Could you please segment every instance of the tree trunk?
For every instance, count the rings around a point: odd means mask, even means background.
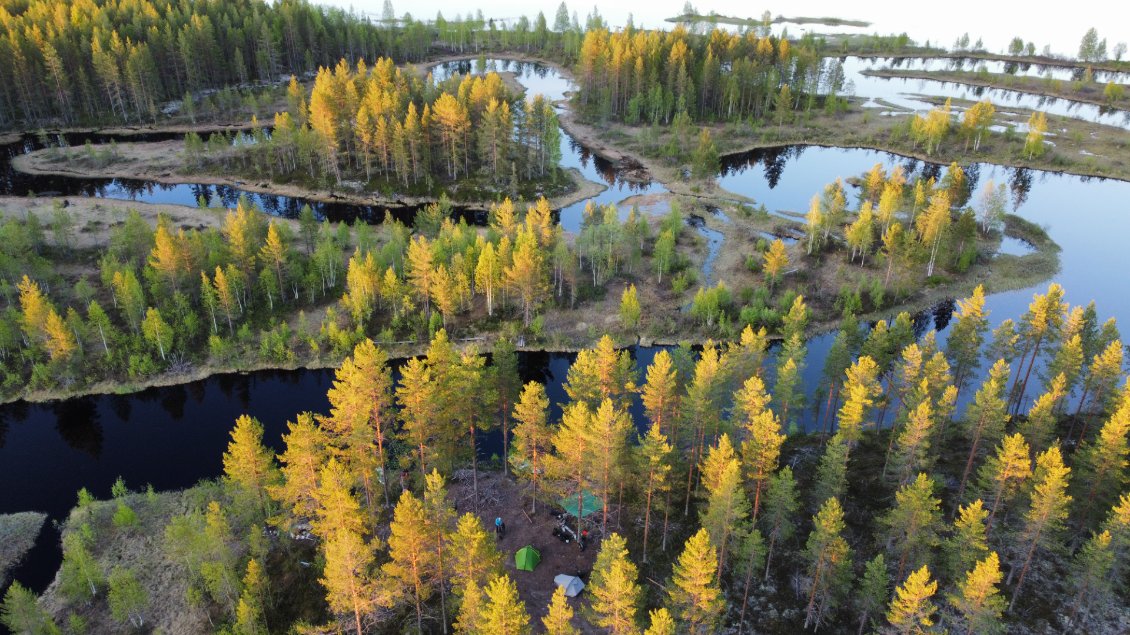
[[[378,434],[377,439],[378,456],[381,472],[382,486],[385,504],[386,508],[391,507],[387,484],[388,478],[383,446],[383,440],[382,435]]]
[[[968,478],[972,470],[973,465],[980,442],[981,437],[982,425],[984,422],[984,413],[978,424],[970,451],[963,473],[958,492],[957,501],[961,501],[964,493]]]
[[[823,567],[821,555],[821,562],[818,563],[814,577],[808,603],[806,609],[806,617],[804,627],[806,630],[812,621],[812,615],[816,601],[816,596]]]
[[[1009,611],[1012,612],[1022,587],[1036,549],[1039,538],[1041,532],[1037,531],[1036,535],[1032,539],[1032,541],[1027,553],[1021,572],[1009,604]],[[1010,571],[1009,582],[1011,581],[1012,573]]]
[[[672,489],[668,486],[666,496],[666,502],[664,512],[664,518],[661,542],[661,550],[665,552],[666,548],[669,522],[670,498]]]
[[[650,513],[654,479],[653,473],[649,473],[645,507],[645,524],[643,537],[642,554],[642,562],[647,564],[647,551],[650,522]]]

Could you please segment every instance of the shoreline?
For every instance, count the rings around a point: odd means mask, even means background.
[[[1090,68],[1094,71],[1119,72],[1130,72],[1130,65],[1126,62],[1110,61],[1089,62],[1040,56],[1020,56],[979,51],[940,51],[935,53],[911,52],[900,52],[892,53],[872,52],[848,53],[847,56],[874,59],[964,59],[982,61],[995,61],[1033,66],[1047,66],[1083,70]],[[846,54],[832,54],[831,57],[844,57]]]
[[[1112,104],[1101,98],[1075,93],[1066,93],[1043,89],[1037,85],[1009,86],[1000,82],[981,79],[973,72],[955,71],[924,71],[891,69],[861,70],[862,75],[874,77],[900,79],[923,80],[1000,90],[1052,99],[1058,99],[1077,104],[1086,104],[1130,114],[1130,105],[1125,98],[1118,103]],[[993,78],[1009,78],[1026,79],[1022,76],[991,74]],[[1036,79],[1035,82],[1043,83],[1043,79]],[[1061,82],[1065,80],[1052,80]]]
[[[676,167],[662,165],[660,161],[626,149],[614,141],[608,141],[601,131],[576,119],[573,109],[566,107],[560,118],[562,129],[590,152],[619,165],[629,164],[635,177],[661,183],[674,195],[710,202],[721,202],[740,205],[757,201],[719,187],[713,179],[684,181],[675,176]],[[101,381],[76,390],[48,390],[22,394],[0,402],[24,401],[39,403],[90,395],[135,393],[146,389],[190,383],[218,375],[270,371],[318,370],[338,367],[342,359],[318,356],[287,363],[238,361],[219,364],[205,362],[186,373],[162,374],[136,382]],[[47,149],[14,158],[12,167],[33,174],[55,174],[80,178],[142,178],[168,183],[208,182],[269,194],[304,197],[317,200],[365,205],[382,204],[362,197],[307,191],[297,187],[271,184],[253,184],[217,177],[192,178],[180,175],[141,175],[113,169],[102,171],[91,169],[68,170],[55,166],[36,166],[34,159],[46,155]],[[990,279],[994,262],[988,261],[969,273],[938,287],[922,287],[904,302],[859,317],[887,317],[903,310],[924,310],[942,300],[955,297]],[[737,156],[753,150],[801,145],[840,148],[863,148],[944,165],[946,160],[866,142],[847,143],[749,139],[720,155],[724,158]],[[668,345],[683,342],[700,343],[710,338],[697,327],[684,326],[685,338],[670,333],[645,335],[642,328],[630,335],[615,327],[605,329],[613,332],[620,345]],[[590,346],[595,339],[579,332],[560,332],[540,345],[518,346],[519,350],[530,352],[569,352]],[[558,196],[550,204],[557,209],[592,196],[608,187],[579,177],[579,172],[570,169],[579,188],[562,202]],[[427,343],[389,346],[390,357],[416,356],[426,349]],[[507,54],[497,58],[544,63],[554,67],[566,77],[572,77],[568,70],[556,63],[518,54]],[[149,143],[119,144],[119,151],[135,146],[159,147],[165,143],[174,154],[184,146],[180,141]],[[835,327],[838,321],[815,318],[809,337],[814,337]],[[1015,284],[993,285],[991,292],[1030,287],[1040,282],[1022,279]],[[498,333],[491,331],[476,333],[469,329],[462,341],[489,340]],[[421,67],[425,70],[445,61],[469,59],[464,54],[431,61]],[[559,309],[547,314],[559,319],[568,318],[576,309]],[[741,249],[740,235],[723,230],[724,237],[740,242],[734,249]],[[591,305],[579,316],[599,312],[599,306]],[[1067,170],[1037,168],[1048,172],[1071,173]],[[1079,174],[1090,177],[1117,178],[1096,174]],[[1031,166],[997,163],[1014,167]]]
[[[415,207],[439,201],[438,197],[407,196],[392,198],[374,194],[368,196],[330,190],[311,190],[297,185],[279,184],[266,181],[251,182],[204,173],[184,174],[177,172],[184,165],[180,158],[183,152],[183,141],[163,141],[159,142],[136,142],[117,144],[117,151],[124,156],[105,168],[64,167],[58,163],[67,159],[46,158],[54,149],[42,149],[15,157],[11,162],[12,168],[25,174],[90,179],[137,179],[172,185],[208,185],[230,187],[260,194],[298,198],[325,203],[338,203],[399,209]],[[588,180],[575,168],[563,170],[573,182],[573,191],[548,199],[552,209],[559,209],[597,195],[607,189],[606,185]],[[488,210],[496,201],[468,201],[452,200],[453,205],[472,210]],[[121,165],[122,161],[142,162],[149,166],[138,170],[138,166]],[[160,158],[149,157],[146,153],[165,157],[165,163],[152,163]]]

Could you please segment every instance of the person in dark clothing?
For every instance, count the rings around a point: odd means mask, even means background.
[[[580,550],[584,551],[586,547],[588,538],[588,530],[582,530],[578,542]]]
[[[504,522],[500,517],[496,517],[495,524],[496,536],[500,539],[505,537],[506,528]]]

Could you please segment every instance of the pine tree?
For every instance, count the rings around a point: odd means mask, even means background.
[[[594,625],[607,629],[614,635],[625,635],[636,632],[638,628],[638,613],[641,600],[641,590],[637,582],[638,574],[637,567],[630,561],[624,539],[615,532],[603,540],[594,565],[588,589],[592,597],[590,603],[595,615]]]
[[[712,633],[717,628],[726,604],[716,577],[718,555],[705,528],[700,530],[689,539],[672,572],[672,585],[668,591],[669,605],[683,632],[698,634]]]
[[[892,474],[896,476],[900,485],[906,485],[914,474],[931,467],[933,462],[930,452],[930,441],[934,433],[934,413],[929,399],[925,399],[909,413],[905,422],[898,431],[891,463],[892,467]]]
[[[717,545],[718,570],[725,573],[725,565],[729,560],[728,556],[731,539],[748,518],[750,506],[746,496],[741,476],[741,465],[729,447],[728,436],[724,434],[719,439],[719,446],[712,448],[705,461],[702,470],[704,484],[707,490],[707,505],[701,516],[701,524],[710,537],[712,543]],[[723,442],[728,451],[723,452],[718,451],[718,447],[723,447]],[[714,461],[719,454],[723,456]],[[718,466],[712,466],[716,461]]]
[[[510,457],[511,411],[516,409],[522,387],[518,373],[518,362],[513,341],[506,338],[500,338],[496,343],[493,351],[490,378],[498,404],[498,408],[500,415],[503,440],[503,452],[505,457]],[[509,460],[503,462],[503,474],[509,476]]]
[[[454,391],[455,395],[463,395],[462,399],[453,399],[458,420],[468,436],[468,446],[471,456],[474,503],[477,509],[479,503],[477,462],[478,456],[477,433],[488,431],[493,425],[493,414],[496,398],[493,390],[494,386],[487,375],[484,358],[472,347],[461,355],[455,372]]]
[[[842,534],[845,527],[842,508],[837,498],[833,497],[826,500],[813,520],[814,526],[808,538],[805,556],[808,561],[809,595],[806,608],[804,628],[817,627],[835,611],[850,579],[850,548]]]
[[[901,579],[905,571],[927,564],[932,549],[940,543],[939,532],[941,525],[940,500],[934,497],[935,484],[931,478],[920,472],[915,480],[897,490],[895,506],[882,518],[881,523],[886,529],[886,544],[891,556],[897,557],[896,579]]]
[[[881,392],[877,379],[878,367],[873,358],[862,356],[846,372],[846,381],[843,389],[845,400],[838,413],[838,433],[850,447],[855,444],[861,437],[869,410],[874,404],[874,400]]]
[[[540,619],[547,635],[578,635],[579,631],[572,624],[574,612],[568,601],[564,591],[564,587],[558,586],[554,592],[549,605],[547,614]]]
[[[679,407],[678,390],[678,375],[669,353],[665,350],[659,350],[647,370],[646,381],[641,394],[641,399],[646,415],[651,422],[659,427],[659,432],[665,435],[671,442],[673,446],[678,447],[678,419],[677,414]]]
[[[1100,526],[1100,530],[1110,532],[1112,537],[1111,543],[1115,556],[1112,568],[1111,579],[1115,581],[1116,588],[1120,590],[1124,589],[1126,585],[1122,582],[1130,551],[1130,494],[1124,494],[1112,508],[1103,524]]]
[[[911,573],[904,583],[897,588],[886,615],[888,621],[892,628],[891,632],[901,635],[909,635],[929,632],[934,623],[934,615],[937,609],[931,599],[937,591],[938,583],[930,579],[930,571],[925,565]]]
[[[552,434],[546,422],[549,402],[543,385],[537,382],[529,382],[525,387],[518,402],[514,407],[514,418],[517,422],[514,432],[514,450],[508,458],[518,476],[531,484],[531,513],[536,513],[539,484],[542,480],[548,453],[552,442]]]
[[[644,635],[675,635],[677,632],[677,626],[675,621],[666,607],[662,607],[652,610],[649,614],[649,627],[644,631]]]
[[[66,598],[74,600],[82,599],[89,600],[96,597],[99,589],[105,586],[105,576],[100,565],[88,549],[88,540],[81,531],[65,533],[62,540],[63,560],[59,570],[60,589]]]
[[[592,416],[585,402],[581,401],[567,405],[564,409],[561,423],[553,435],[552,443],[555,452],[547,463],[547,474],[551,479],[565,484],[563,494],[577,497],[577,520],[576,535],[580,536],[581,530],[584,491],[591,486],[592,480],[590,469],[591,457],[591,442],[589,433]]]
[[[335,450],[335,454],[345,462],[353,473],[359,476],[366,498],[367,506],[371,509],[375,506],[372,483],[374,475],[381,481],[385,506],[389,506],[386,448],[393,427],[392,378],[386,353],[370,340],[364,340],[355,347],[352,356],[345,360],[335,374],[335,381],[327,394],[330,404],[330,416],[321,421]]]
[[[428,521],[427,530],[430,542],[435,550],[436,561],[434,573],[440,591],[441,603],[441,624],[448,624],[447,610],[447,586],[449,579],[451,553],[449,549],[455,521],[455,511],[448,499],[445,480],[435,469],[426,476],[426,488],[424,494],[424,506]]]
[[[320,469],[318,487],[314,493],[314,501],[316,505],[311,523],[311,528],[315,535],[327,540],[338,530],[348,530],[362,536],[368,528],[366,516],[362,512],[353,491],[354,476],[336,459],[331,458]]]
[[[39,606],[34,593],[16,581],[8,589],[0,606],[0,622],[14,633],[26,633],[32,635],[54,635],[62,633],[45,609]]]
[[[693,424],[691,431],[691,448],[687,463],[687,477],[684,516],[689,513],[691,495],[695,490],[695,473],[706,448],[707,431],[711,430],[716,438],[721,426],[721,400],[723,396],[723,372],[722,361],[713,342],[708,340],[695,366],[693,378],[687,389],[687,394],[683,402],[683,417]]]
[[[456,529],[450,539],[451,567],[451,581],[458,595],[461,589],[469,588],[473,584],[482,588],[497,574],[502,570],[502,557],[497,548],[495,539],[484,529],[481,519],[468,511],[459,518]]]
[[[1124,392],[1121,403],[1112,416],[1106,421],[1096,437],[1081,448],[1078,460],[1084,475],[1082,481],[1089,484],[1085,500],[1087,516],[1093,517],[1101,510],[1109,507],[1123,490],[1128,481],[1127,471],[1128,459],[1130,455],[1130,390]]]
[[[400,383],[396,390],[397,403],[400,407],[399,416],[402,424],[401,439],[412,447],[416,453],[415,461],[422,475],[426,475],[435,451],[433,445],[436,435],[434,428],[438,411],[435,395],[436,391],[431,372],[425,362],[417,358],[411,358],[402,369]]]
[[[483,613],[485,609],[486,599],[483,588],[473,581],[457,591],[461,599],[456,621],[453,626],[455,633],[464,634],[476,634],[482,632]]]
[[[1116,391],[1116,386],[1122,375],[1123,351],[1122,341],[1116,338],[1110,342],[1102,352],[1095,354],[1087,371],[1084,387],[1076,411],[1076,419],[1089,403],[1101,414],[1105,414],[1110,404],[1111,397]],[[1079,439],[1086,438],[1086,425],[1085,424]]]
[[[946,571],[949,580],[957,580],[989,553],[985,521],[988,515],[981,500],[977,499],[970,504],[959,506],[957,512],[952,532],[945,542],[944,554],[947,564]]]
[[[137,579],[135,573],[130,569],[118,567],[113,570],[108,579],[109,588],[108,595],[108,601],[111,613],[115,621],[122,623],[128,623],[135,628],[140,628],[144,626],[145,619],[144,614],[150,602],[149,594]]]
[[[1006,361],[1001,359],[994,364],[987,378],[975,395],[973,404],[968,407],[964,420],[966,435],[970,440],[970,450],[958,491],[958,500],[962,498],[969,477],[972,473],[974,462],[985,453],[985,449],[997,444],[1004,433],[1004,428],[1008,421],[1007,406],[1004,397],[1005,390],[1010,371]]]
[[[959,593],[949,595],[948,600],[958,612],[965,627],[965,635],[982,634],[991,635],[1006,631],[1001,619],[1005,608],[1006,600],[1000,596],[998,586],[1002,579],[997,552],[990,552],[986,558],[977,562],[974,568],[969,571],[959,587]]]
[[[889,575],[884,555],[880,553],[866,563],[863,576],[860,582],[855,602],[856,608],[859,613],[859,634],[862,635],[874,616],[879,615],[887,605],[890,597],[889,582]]]
[[[670,490],[669,476],[671,469],[672,447],[660,430],[660,423],[653,423],[637,448],[637,456],[638,474],[648,474],[644,490],[645,506],[644,529],[642,544],[642,562],[648,563],[647,557],[653,500],[656,495]],[[664,536],[666,536],[666,521],[664,527]],[[664,506],[666,520],[667,505]]]
[[[358,533],[347,527],[338,527],[329,530],[328,538],[324,545],[325,567],[320,583],[327,589],[327,602],[332,612],[339,614],[352,614],[357,635],[363,633],[361,615],[369,613],[374,603],[372,589],[372,569],[374,557],[372,548],[366,544]]]
[[[790,263],[785,245],[780,239],[775,239],[763,256],[764,259],[763,270],[771,288],[776,285],[780,278]]]
[[[845,436],[837,432],[827,443],[819,462],[811,500],[818,506],[828,499],[842,497],[846,492],[848,462],[850,457],[848,446]]]
[[[773,555],[777,545],[791,538],[795,530],[795,516],[800,506],[795,479],[791,467],[785,465],[769,481],[765,498],[765,512],[759,519],[765,529],[764,533],[768,541],[766,557],[765,579],[768,580]]]
[[[263,517],[270,516],[270,500],[267,494],[268,488],[275,483],[277,474],[272,455],[262,444],[263,428],[258,420],[243,414],[237,420],[230,434],[231,438],[223,457],[225,481],[232,486],[235,492],[249,500]]]
[[[735,397],[735,401],[744,415],[747,438],[742,444],[742,457],[748,479],[753,483],[753,498],[752,516],[755,521],[760,510],[761,496],[771,475],[777,468],[781,447],[786,437],[781,432],[781,424],[772,411],[767,408],[769,400],[763,381],[755,375],[747,379],[742,390]]]
[[[581,350],[568,372],[565,390],[572,401],[584,401],[594,411],[606,397],[613,400],[614,406],[626,408],[631,395],[635,390],[635,369],[627,350],[617,351],[614,343],[608,335],[603,335],[594,348]]]
[[[1046,449],[1052,441],[1061,404],[1067,394],[1067,379],[1063,373],[1059,373],[1048,385],[1048,390],[1036,399],[1029,411],[1026,419],[1018,427],[1034,453],[1039,453]]]
[[[481,614],[480,632],[501,635],[524,635],[530,633],[530,619],[523,602],[519,599],[517,587],[507,574],[502,574],[494,578],[486,589],[486,603]]]
[[[760,571],[766,560],[766,547],[764,538],[761,532],[753,522],[746,527],[739,529],[739,534],[736,538],[737,546],[735,550],[736,558],[736,566],[735,571],[745,571],[744,576],[742,599],[742,606],[739,619],[739,628],[743,627],[751,589],[754,584],[753,571]]]
[[[1060,334],[1066,307],[1063,301],[1064,291],[1060,285],[1051,283],[1046,294],[1035,294],[1027,312],[1023,316],[1021,333],[1024,344],[1019,364],[1017,368],[1018,373],[1012,388],[1012,397],[1018,409],[1024,399],[1027,389],[1027,384],[1036,361],[1044,344],[1054,343]],[[1026,360],[1028,364],[1026,371],[1024,367]],[[1023,370],[1023,379],[1020,378]]]
[[[388,546],[389,561],[382,566],[386,590],[384,597],[386,603],[396,602],[406,594],[415,605],[417,631],[422,632],[424,605],[433,591],[432,578],[438,564],[434,550],[434,542],[429,535],[427,511],[423,503],[406,490],[402,495],[394,511]]]
[[[1002,505],[1012,500],[1018,492],[1026,479],[1030,477],[1032,471],[1029,449],[1022,436],[1018,433],[1006,437],[998,448],[995,456],[989,458],[980,471],[981,488],[986,494],[985,499],[992,501],[989,515],[986,521],[986,531],[990,531],[997,514]]]
[[[626,458],[628,429],[631,429],[631,421],[627,412],[614,406],[611,399],[605,398],[590,419],[589,435],[590,439],[589,448],[592,465],[592,486],[600,493],[603,507],[601,529],[603,534],[607,528],[609,504],[616,485],[623,487],[623,472]]]
[[[1008,584],[1019,569],[1019,573],[1009,606],[1011,612],[1019,596],[1029,569],[1038,552],[1056,544],[1073,497],[1066,493],[1071,469],[1064,465],[1059,448],[1054,446],[1037,457],[1030,506],[1025,515],[1024,525],[1018,537],[1018,545],[1023,549],[1022,556],[1017,558],[1010,573]]]
[[[288,510],[294,519],[313,518],[317,507],[316,496],[321,469],[326,459],[325,441],[321,430],[314,421],[312,413],[300,413],[295,422],[288,422],[288,432],[282,436],[286,450],[279,457],[281,478],[279,484],[268,489],[272,498],[280,503]]]
[[[266,598],[268,581],[265,577],[262,568],[257,560],[253,558],[248,561],[243,581],[243,588],[237,608],[236,615],[235,631],[237,635],[263,635],[267,633],[264,615],[267,602]]]
[[[638,295],[635,285],[633,284],[624,289],[621,297],[620,310],[620,317],[623,327],[627,329],[633,329],[640,325],[641,310]]]
[[[1071,615],[1072,622],[1081,609],[1085,618],[1089,608],[1097,602],[1104,602],[1109,598],[1112,590],[1111,574],[1117,558],[1109,529],[1092,534],[1075,557],[1072,579],[1073,585],[1078,591],[1074,598]]]

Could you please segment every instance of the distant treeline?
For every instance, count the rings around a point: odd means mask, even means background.
[[[27,0],[3,2],[0,11],[0,127],[16,129],[49,126],[156,121],[162,113],[162,103],[181,99],[186,95],[241,84],[284,81],[288,76],[333,66],[340,58],[373,60],[385,55],[401,61],[421,61],[434,46],[463,52],[493,48],[520,49],[559,57],[579,50],[582,28],[576,17],[560,10],[551,32],[545,18],[498,21],[468,15],[466,20],[446,20],[439,14],[433,22],[417,21],[410,16],[374,20],[354,12],[314,5],[304,0],[232,0],[223,2],[156,0],[113,2],[105,0]],[[604,24],[597,13],[587,19],[586,26]]]

